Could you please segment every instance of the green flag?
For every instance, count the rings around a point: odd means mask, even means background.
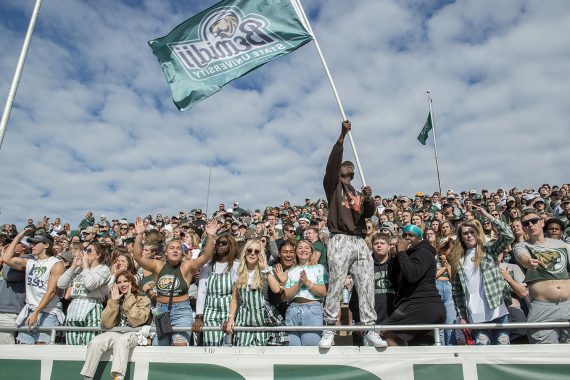
[[[429,113],[426,121],[420,133],[417,138],[419,142],[423,145],[426,145],[426,139],[427,141],[429,131],[431,131],[433,127],[432,124],[431,113]]]
[[[312,37],[303,24],[293,0],[224,0],[185,21],[164,37],[149,41],[149,44],[160,63],[171,90],[174,102],[180,110],[185,110],[220,90],[227,83],[282,55],[286,55],[310,41]]]

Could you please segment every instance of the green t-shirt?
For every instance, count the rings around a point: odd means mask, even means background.
[[[527,241],[518,243],[514,246],[513,250],[518,260],[521,256],[529,256],[535,259],[539,260],[540,264],[536,270],[527,270],[524,282],[529,283],[533,281],[544,280],[569,279],[570,264],[569,261],[570,245],[560,240],[550,239],[546,238],[544,243],[538,244],[539,243],[532,244]]]
[[[317,251],[321,253],[318,263],[325,266],[326,268],[327,258],[327,251],[326,247],[322,241],[318,240],[314,243],[313,244],[313,248]]]

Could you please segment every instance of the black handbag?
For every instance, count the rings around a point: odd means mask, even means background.
[[[160,340],[170,336],[173,333],[170,316],[170,312],[172,308],[173,294],[174,289],[176,280],[176,277],[174,277],[170,292],[169,299],[168,307],[167,311],[156,316],[155,317],[155,323],[157,338]]]

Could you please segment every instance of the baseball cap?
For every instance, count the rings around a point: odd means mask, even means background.
[[[28,243],[41,243],[39,242],[49,245],[53,245],[54,242],[52,236],[41,233],[38,233],[40,234],[37,234],[33,237],[28,237],[27,240]]]

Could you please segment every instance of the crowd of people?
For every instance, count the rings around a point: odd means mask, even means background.
[[[21,228],[5,223],[0,234],[0,326],[29,327],[26,331],[0,333],[0,344],[49,344],[51,334],[34,330],[35,326],[112,327],[118,326],[145,327],[134,333],[70,331],[57,337],[59,343],[90,346],[82,373],[85,378],[93,377],[101,353],[114,347],[115,352],[112,372],[120,378],[125,372],[129,349],[139,345],[211,346],[232,345],[318,345],[326,349],[334,343],[334,333],[325,326],[338,324],[341,304],[348,304],[354,324],[381,325],[445,323],[567,322],[570,318],[569,240],[570,185],[552,186],[545,184],[536,189],[487,190],[405,195],[381,198],[366,187],[356,192],[349,181],[354,177],[354,166],[342,160],[342,142],[351,125],[345,124],[328,161],[324,183],[326,200],[307,200],[297,207],[288,201],[264,209],[244,210],[236,201],[230,209],[221,203],[212,216],[196,209],[169,216],[158,214],[132,220],[110,219],[103,215],[96,221],[91,211],[75,228],[56,217],[51,223],[48,217],[36,223],[31,219]],[[570,343],[570,328],[527,330],[444,330],[439,340],[444,344]],[[352,334],[355,343],[383,347],[387,345],[429,345],[435,342],[431,331],[385,331],[381,336],[374,331]],[[235,332],[235,326],[277,326],[324,326],[324,331],[272,332]],[[188,329],[156,337],[148,327],[156,316],[168,312],[171,325]],[[202,331],[209,326],[222,326],[220,331]]]

